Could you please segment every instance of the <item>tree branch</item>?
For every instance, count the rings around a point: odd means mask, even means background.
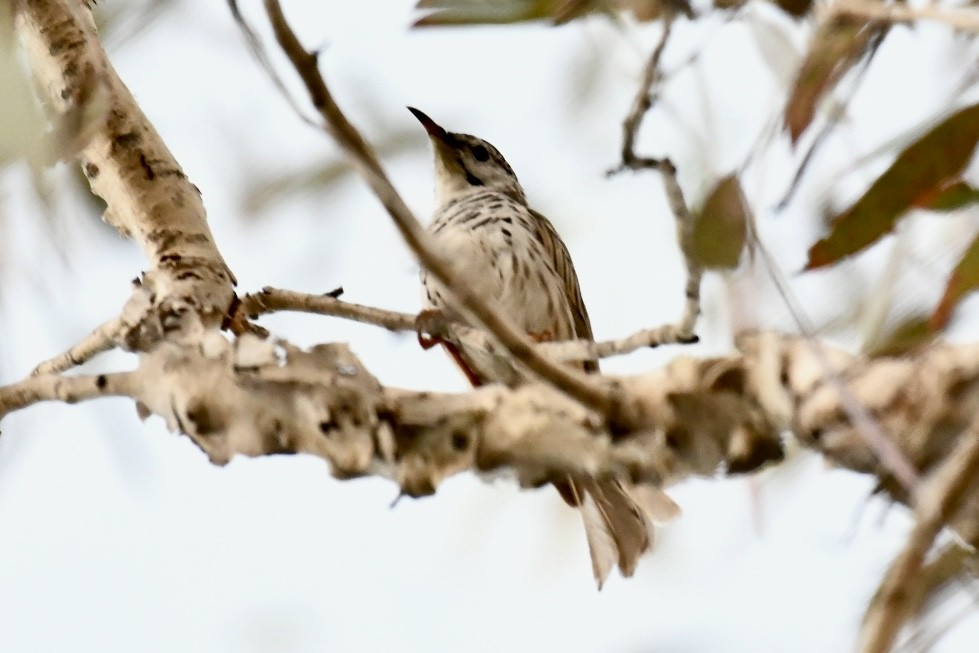
[[[265,286],[259,293],[250,293],[244,296],[236,312],[253,319],[265,314],[281,311],[296,311],[337,317],[377,326],[393,331],[418,331],[417,315],[392,311],[339,300],[340,288],[323,295],[313,295]],[[690,342],[689,336],[678,325],[663,325],[655,328],[640,330],[624,338],[602,341],[576,340],[535,343],[535,347],[549,359],[561,363],[579,362],[627,354],[640,349],[669,344]],[[441,332],[432,334],[458,345],[465,339],[467,347],[485,351],[495,351],[492,336],[462,323],[449,322]]]
[[[0,416],[42,400],[74,401],[108,395],[127,395],[189,437],[219,465],[238,453],[251,456],[304,451],[327,459],[337,477],[376,474],[396,479],[406,495],[433,493],[443,478],[463,470],[513,469],[523,485],[534,485],[557,478],[613,475],[636,482],[666,485],[692,475],[747,473],[782,458],[782,433],[790,429],[802,443],[842,466],[878,477],[880,488],[904,503],[910,498],[866,445],[841,405],[841,393],[829,382],[807,339],[775,333],[746,334],[739,339],[740,354],[701,360],[681,357],[659,371],[609,379],[651,419],[640,428],[612,431],[602,416],[540,381],[515,389],[494,385],[461,395],[383,388],[344,345],[319,345],[307,351],[245,334],[232,343],[212,329],[193,342],[166,342],[140,357],[139,368],[132,373],[69,378],[46,375],[0,388]],[[926,348],[907,358],[866,359],[826,348],[835,373],[847,380],[847,391],[885,424],[896,445],[925,472],[932,472],[940,498],[942,520],[948,519],[964,537],[976,539],[977,504],[958,505],[954,499],[962,489],[951,481],[967,472],[958,435],[979,411],[979,345]],[[921,498],[919,511],[936,510]]]
[[[883,20],[893,23],[915,23],[922,20],[933,20],[943,23],[956,30],[975,33],[979,31],[979,15],[972,9],[933,5],[924,5],[916,8],[901,4],[888,4],[874,0],[839,0],[828,7],[833,15],[851,15],[876,20]]]
[[[623,122],[622,160],[619,166],[608,171],[609,176],[627,169],[636,170],[652,169],[660,172],[665,188],[667,199],[677,225],[678,241],[686,269],[686,281],[684,285],[685,299],[684,309],[679,320],[672,328],[679,342],[694,342],[698,340],[694,331],[701,308],[700,290],[704,270],[693,253],[693,220],[676,176],[676,168],[668,158],[653,158],[639,156],[635,150],[638,134],[645,117],[655,104],[658,94],[656,87],[661,80],[660,62],[671,34],[675,16],[669,15],[663,17],[663,29],[660,39],[643,70],[640,83],[629,112]]]
[[[635,149],[638,133],[643,121],[658,99],[658,92],[654,92],[654,88],[662,78],[660,70],[660,61],[671,34],[674,18],[666,16],[663,20],[663,30],[659,41],[643,69],[638,89],[629,112],[623,122],[622,161],[619,169],[659,169],[664,160],[637,156]]]
[[[885,653],[891,650],[902,627],[914,613],[914,609],[920,600],[913,588],[917,586],[925,558],[940,530],[951,522],[975,490],[979,467],[979,417],[976,417],[968,429],[958,435],[958,442],[945,461],[935,469],[928,483],[920,485],[915,501],[915,513],[917,523],[900,555],[893,562],[866,614],[862,630],[859,650],[865,653]],[[972,510],[978,506],[973,499]]]
[[[219,253],[209,229],[198,189],[191,183],[114,70],[100,45],[88,7],[70,0],[17,0],[14,4],[16,30],[31,63],[38,87],[54,113],[55,133],[70,134],[83,171],[95,193],[104,199],[108,207],[103,218],[123,235],[133,238],[144,250],[151,267],[135,285],[133,296],[120,318],[109,321],[69,351],[37,368],[42,372],[61,371],[115,345],[139,352],[155,347],[164,333],[219,326],[233,298],[234,276]],[[134,314],[152,315],[153,319],[128,320]],[[63,127],[66,117],[75,127]]]

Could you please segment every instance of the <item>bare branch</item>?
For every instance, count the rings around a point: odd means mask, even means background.
[[[660,370],[636,376],[604,378],[650,418],[641,428],[613,430],[605,419],[541,381],[513,389],[495,385],[460,395],[383,388],[344,345],[318,345],[308,352],[245,334],[232,342],[211,329],[190,343],[165,342],[141,358],[136,372],[92,377],[39,376],[0,389],[0,416],[41,400],[74,401],[113,394],[129,396],[188,436],[219,465],[236,454],[257,455],[304,451],[327,458],[337,476],[377,474],[397,479],[406,495],[433,493],[441,480],[461,470],[513,469],[524,486],[567,476],[592,478],[609,475],[662,486],[692,475],[745,473],[782,458],[782,432],[791,429],[804,446],[817,450],[839,465],[877,477],[880,488],[905,503],[910,499],[848,420],[840,397],[849,393],[885,424],[896,446],[925,471],[933,471],[939,499],[921,498],[918,509],[930,519],[939,502],[942,521],[954,514],[953,524],[963,537],[974,538],[979,511],[974,503],[960,510],[955,498],[962,488],[941,485],[952,472],[942,464],[962,458],[958,426],[972,423],[979,406],[979,346],[933,346],[908,358],[866,359],[827,347],[826,355],[836,374],[848,383],[843,394],[827,378],[807,339],[774,333],[746,334],[739,339],[741,354],[700,360],[682,357]]]
[[[382,327],[394,331],[412,331],[416,329],[416,315],[391,311],[348,302],[338,299],[338,293],[333,292],[321,295],[313,295],[270,287],[265,287],[258,293],[247,294],[242,300],[240,310],[250,317],[255,318],[261,315],[279,311],[296,311],[333,316]]]
[[[321,295],[313,295],[269,287],[265,287],[260,292],[245,295],[237,311],[251,318],[278,311],[297,311],[338,317],[381,327],[393,331],[417,331],[418,323],[416,314],[396,312],[339,300],[337,291]],[[569,363],[627,354],[639,349],[669,344],[686,344],[694,340],[678,325],[664,325],[656,328],[640,330],[624,338],[604,341],[576,340],[535,343],[537,349],[556,362]],[[467,347],[487,351],[495,350],[491,335],[463,324],[449,322],[444,331],[434,334],[458,345],[465,339]]]
[[[99,354],[114,348],[123,328],[123,322],[121,317],[115,317],[99,326],[82,340],[63,353],[54,358],[44,361],[35,367],[30,375],[35,376],[61,372],[85,363]]]
[[[575,340],[571,341],[538,343],[538,347],[553,359],[565,362],[601,359],[630,353],[639,349],[656,347],[668,344],[689,344],[697,341],[696,336],[692,336],[679,325],[669,324],[649,329],[640,330],[624,338],[602,341]]]
[[[920,485],[915,501],[915,513],[917,523],[900,555],[895,559],[865,617],[859,650],[865,653],[885,653],[891,649],[901,629],[913,613],[913,609],[919,600],[914,589],[926,556],[940,530],[953,519],[975,490],[975,481],[979,472],[979,416],[966,431],[959,434],[957,444],[944,463],[935,469],[928,483]]]
[[[631,108],[623,122],[623,137],[621,170],[626,168],[636,170],[646,168],[658,169],[662,164],[662,160],[637,156],[635,146],[641,124],[658,97],[653,88],[661,80],[660,61],[672,30],[674,17],[663,17],[663,29],[660,40],[654,49],[643,71],[638,89]]]
[[[956,30],[975,33],[979,32],[979,17],[974,9],[952,7],[933,4],[912,7],[902,4],[888,4],[874,0],[839,0],[829,5],[829,10],[833,15],[842,14],[887,21],[893,23],[915,23],[922,20],[932,20],[941,22]]]
[[[693,220],[677,178],[675,165],[667,158],[640,157],[635,150],[636,140],[643,121],[655,104],[658,93],[656,87],[661,80],[660,61],[671,34],[674,17],[668,15],[663,18],[663,30],[659,41],[644,68],[639,86],[631,108],[623,122],[622,160],[618,167],[610,170],[609,175],[628,169],[634,170],[653,169],[661,173],[669,205],[676,221],[679,245],[684,258],[686,273],[684,310],[678,322],[672,328],[678,336],[680,342],[696,342],[695,327],[701,308],[700,290],[704,269],[693,255],[692,239],[693,231]]]
[[[700,312],[701,301],[700,293],[704,269],[693,254],[693,232],[694,222],[686,203],[676,175],[676,170],[670,159],[664,159],[658,169],[662,176],[670,206],[677,223],[678,241],[683,255],[686,273],[684,310],[676,328],[679,334],[690,340],[696,339],[694,331]]]
[[[198,189],[191,183],[114,70],[100,44],[88,8],[70,0],[17,0],[14,4],[16,30],[31,63],[37,85],[56,114],[54,133],[68,134],[93,191],[104,199],[108,207],[103,218],[121,233],[134,239],[143,249],[152,267],[134,287],[134,294],[120,318],[109,321],[69,351],[41,367],[42,371],[63,369],[116,345],[138,351],[154,347],[164,333],[220,326],[233,297],[234,277],[214,243]],[[128,318],[134,311],[153,318],[134,322]]]
[[[433,493],[442,479],[461,470],[513,469],[523,485],[532,486],[555,479],[615,476],[637,482],[659,484],[691,474],[712,475],[723,465],[731,472],[747,471],[781,458],[778,425],[767,422],[748,399],[738,398],[722,387],[737,359],[682,360],[659,372],[616,380],[625,394],[639,403],[654,419],[642,429],[611,433],[605,419],[543,382],[533,382],[516,389],[495,385],[459,395],[383,388],[344,345],[329,344],[303,351],[284,342],[272,343],[245,334],[233,342],[210,330],[194,343],[165,343],[141,357],[137,371],[120,375],[66,377],[43,375],[0,389],[0,416],[41,400],[75,401],[113,394],[130,396],[143,408],[164,418],[171,428],[185,433],[219,465],[238,453],[252,456],[286,452],[307,452],[326,458],[338,477],[375,474],[397,479],[404,493],[414,496]]]

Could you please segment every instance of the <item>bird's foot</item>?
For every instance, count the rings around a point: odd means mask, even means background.
[[[425,309],[418,314],[415,320],[415,325],[418,341],[421,347],[425,350],[430,349],[436,345],[444,343],[444,339],[442,335],[445,331],[448,320],[443,312],[437,309]]]

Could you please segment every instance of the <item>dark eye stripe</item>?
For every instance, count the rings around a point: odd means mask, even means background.
[[[468,183],[472,186],[481,186],[485,185],[483,181],[474,175],[465,165],[460,157],[456,159],[457,163],[464,172]]]

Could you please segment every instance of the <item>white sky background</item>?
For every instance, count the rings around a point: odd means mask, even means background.
[[[553,491],[519,492],[511,482],[486,483],[466,475],[449,480],[433,498],[390,505],[397,488],[382,479],[335,482],[321,460],[304,457],[237,459],[224,468],[212,467],[188,439],[168,434],[157,417],[140,424],[130,401],[107,400],[79,406],[41,405],[4,418],[0,443],[0,642],[2,651],[544,651],[683,652],[850,650],[865,605],[910,525],[904,509],[868,499],[870,481],[801,456],[752,482],[745,479],[687,482],[670,491],[685,510],[630,581],[615,577],[596,593],[580,522]],[[417,215],[428,216],[432,200],[431,157],[425,135],[403,106],[416,105],[451,130],[475,133],[498,145],[518,173],[534,206],[552,218],[573,253],[598,338],[615,337],[677,318],[682,303],[682,275],[670,216],[655,174],[603,177],[618,155],[621,122],[658,29],[592,19],[556,29],[543,25],[409,32],[412,1],[380,2],[283,2],[286,13],[308,46],[324,46],[322,65],[337,100],[370,139],[407,132],[411,146],[384,159],[393,180]],[[367,187],[351,176],[327,190],[295,195],[254,215],[243,215],[243,192],[262,178],[313,168],[338,156],[329,139],[298,121],[251,60],[223,2],[181,2],[146,32],[109,50],[116,67],[204,198],[214,234],[244,293],[269,285],[321,293],[342,284],[350,301],[409,311],[418,309],[417,266]],[[853,319],[847,308],[888,293],[883,269],[894,242],[830,274],[798,276],[824,204],[839,207],[859,194],[890,159],[854,169],[853,161],[946,106],[974,45],[950,42],[942,27],[924,25],[891,33],[851,107],[850,119],[828,142],[788,211],[773,213],[799,158],[780,139],[751,165],[743,181],[768,241],[816,322]],[[23,166],[0,174],[0,317],[0,382],[12,382],[119,310],[144,262],[136,247],[92,222],[65,182],[64,169],[50,175],[56,194],[47,221]],[[640,141],[642,152],[672,156],[690,201],[741,162],[782,100],[780,73],[790,69],[806,34],[763,5],[748,9],[756,29],[778,31],[764,41],[768,64],[744,24],[680,24],[665,60],[670,71],[699,49],[699,61],[672,78]],[[439,351],[421,352],[412,337],[314,316],[273,316],[262,323],[298,344],[345,340],[384,383],[461,391],[464,381]],[[972,235],[970,219],[918,220],[902,229],[901,310],[933,304],[956,252]],[[786,312],[759,272],[728,283],[708,280],[701,345],[683,350],[696,355],[729,351],[732,323],[789,328]],[[634,372],[660,365],[680,352],[666,348],[605,362],[608,371]],[[934,650],[974,651],[979,619],[960,620]],[[969,604],[959,596],[925,626],[934,630]],[[85,368],[87,372],[132,365],[124,355],[108,355]],[[263,26],[257,1],[241,4]]]

